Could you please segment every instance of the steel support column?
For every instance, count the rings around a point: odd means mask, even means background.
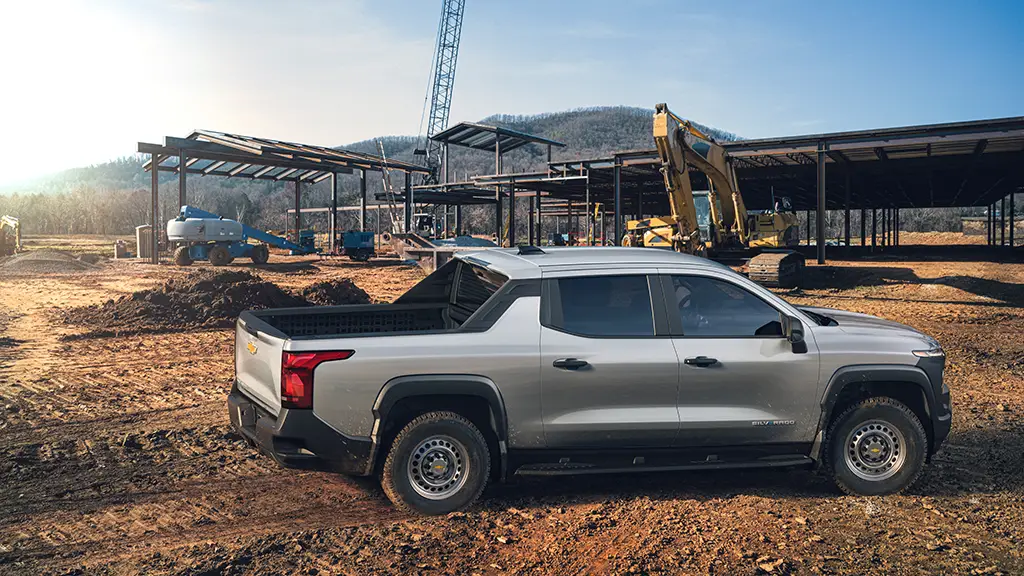
[[[1005,246],[1006,234],[1005,214],[1006,210],[1006,199],[1004,195],[1000,200],[999,221],[1000,231],[999,246]]]
[[[404,198],[405,196],[404,208],[404,232],[408,233],[413,230],[412,223],[414,208],[414,200],[411,185],[411,174],[406,171],[405,175]]]
[[[542,210],[541,193],[538,189],[535,193],[534,199],[536,210],[535,246],[540,246],[542,242]]]
[[[895,246],[898,247],[900,246],[900,220],[901,218],[900,213],[900,209],[898,206],[895,210]]]
[[[186,186],[187,174],[187,155],[183,149],[179,149],[179,180],[178,184],[179,188],[178,192],[179,200],[179,209],[187,204],[187,190]]]
[[[495,185],[495,241],[498,246],[502,246],[502,194],[500,185]],[[500,142],[500,138],[496,138],[495,147],[495,174],[502,174],[502,162]]]
[[[851,241],[851,219],[850,215],[851,181],[851,177],[848,167],[846,171],[844,198],[844,231],[845,245],[848,251]]]
[[[1015,191],[1010,193],[1009,198],[1009,244],[1011,248],[1015,247],[1015,234],[1014,230],[1015,226],[1015,203],[1014,201]]]
[[[151,234],[151,264],[159,264],[159,256],[158,252],[159,240],[158,217],[159,197],[158,199],[159,175],[159,156],[155,154],[152,156],[151,169],[151,212],[150,216]]]
[[[333,254],[338,252],[338,235],[337,227],[338,221],[337,216],[338,198],[341,184],[339,175],[336,173],[332,173],[331,178],[331,211],[329,215],[330,250]],[[365,215],[365,211],[361,213],[360,224],[360,230],[364,230]]]
[[[877,246],[877,208],[872,208],[871,229],[871,248],[873,252]]]
[[[811,228],[812,230],[811,221],[811,210],[807,209],[806,212],[806,241],[808,246],[811,246],[811,235],[812,237]]]
[[[825,237],[826,233],[825,223],[826,217],[826,168],[825,164],[826,152],[826,146],[824,142],[819,142],[817,153],[817,220],[816,224],[817,248],[817,262],[824,265],[826,258],[825,245],[826,241]]]
[[[860,246],[863,248],[866,244],[866,223],[867,221],[866,208],[861,208],[860,213]]]
[[[463,215],[462,204],[457,204],[455,208],[455,221],[456,235],[458,236],[464,234],[463,225]]]
[[[510,183],[509,198],[509,214],[508,237],[508,244],[510,248],[516,246],[516,208],[515,185],[515,179],[512,178]]]
[[[361,231],[366,231],[367,211],[367,170],[361,170],[360,183],[360,221]]]
[[[621,160],[616,156],[613,171],[614,199],[614,235],[613,244],[617,246],[621,245],[621,242],[624,235],[622,215],[622,201],[621,178]]]
[[[592,222],[592,210],[590,194],[590,185],[589,170],[588,168],[585,183],[585,195],[586,205],[585,212],[586,216],[585,220],[586,224],[585,230],[586,238],[586,242],[589,246],[593,244]]]
[[[535,232],[535,206],[536,196],[530,196],[528,206],[528,240],[527,244],[534,244]]]
[[[295,211],[294,224],[294,243],[299,245],[300,241],[301,219],[301,185],[300,181],[296,179],[294,182],[294,207]]]

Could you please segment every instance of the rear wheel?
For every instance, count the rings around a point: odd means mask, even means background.
[[[404,427],[392,443],[382,472],[381,481],[385,493],[396,507],[404,511],[428,515],[446,514],[469,507],[478,499],[487,482],[490,470],[490,455],[485,438],[472,422],[457,413],[449,412],[431,412],[418,417]]]
[[[874,397],[850,407],[835,419],[828,433],[828,467],[834,480],[840,489],[849,494],[864,495],[881,495],[899,492],[910,486],[920,474],[927,454],[927,435],[917,415],[903,403],[887,397]]]
[[[190,255],[190,251],[188,246],[180,246],[175,249],[174,256],[174,263],[179,266],[187,266],[192,265],[193,261]]]
[[[269,248],[264,244],[260,244],[251,248],[250,258],[253,263],[259,265],[265,264],[269,258]]]
[[[232,259],[227,249],[222,246],[214,246],[208,250],[208,259],[212,266],[223,266],[229,264]]]

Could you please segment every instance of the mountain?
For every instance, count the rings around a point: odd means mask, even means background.
[[[9,213],[21,217],[26,233],[130,233],[134,226],[148,222],[150,176],[141,169],[146,157],[136,155],[97,165],[63,171],[28,184],[0,190],[0,214]],[[602,157],[615,151],[652,148],[652,110],[628,107],[599,107],[528,116],[496,115],[485,118],[480,123],[500,126],[563,142],[568,146],[553,150],[553,159],[562,160]],[[279,183],[230,178],[189,178],[189,202],[216,213],[264,228],[284,228],[286,210],[294,204],[290,186]],[[452,148],[450,164],[456,178],[493,173],[494,154],[461,148]],[[546,146],[527,146],[511,152],[504,157],[505,172],[516,172],[543,169],[546,158]],[[380,137],[389,158],[413,162],[422,161],[412,155],[421,139],[407,136]],[[177,208],[177,176],[168,173],[161,176],[161,210],[163,219],[170,218]],[[328,181],[304,190],[303,206],[325,206],[329,199]],[[355,204],[359,177],[343,176],[342,181],[342,204]],[[377,138],[340,146],[349,150],[377,154]],[[722,140],[736,140],[733,134],[697,124],[701,129]],[[378,174],[373,173],[367,189],[369,197],[383,190]]]

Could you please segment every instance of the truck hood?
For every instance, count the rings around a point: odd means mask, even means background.
[[[938,346],[938,342],[933,338],[907,325],[865,314],[858,313],[835,309],[814,307],[798,307],[799,309],[808,311],[834,319],[838,324],[837,328],[848,334],[855,335],[877,336],[881,335],[894,336],[903,335],[923,340],[931,346]]]

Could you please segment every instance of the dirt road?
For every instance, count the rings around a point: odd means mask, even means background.
[[[813,270],[813,288],[787,294],[792,301],[872,313],[916,326],[938,337],[949,353],[948,379],[954,400],[954,432],[910,494],[879,498],[842,497],[826,479],[804,471],[604,477],[525,482],[489,488],[481,504],[467,513],[429,519],[404,517],[393,510],[374,483],[326,473],[285,471],[243,443],[229,428],[224,406],[232,375],[232,336],[228,330],[208,330],[102,338],[62,339],[80,329],[61,323],[54,308],[93,304],[156,285],[181,272],[172,267],[108,262],[84,273],[29,275],[0,279],[0,574],[140,573],[240,574],[245,573],[359,574],[650,573],[737,574],[775,573],[1024,574],[1024,264],[866,261]],[[309,263],[273,266],[258,273],[281,286],[297,290],[319,280],[348,277],[379,301],[391,300],[423,276],[417,269],[397,264]]]

